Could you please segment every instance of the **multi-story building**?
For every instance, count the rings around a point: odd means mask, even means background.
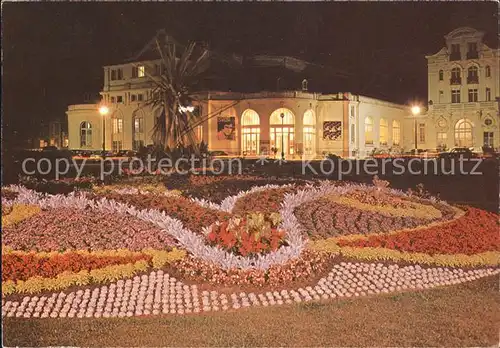
[[[488,146],[496,148],[500,147],[500,118],[499,114],[500,74],[499,67],[500,49],[490,48],[483,41],[484,33],[473,28],[463,27],[454,30],[445,36],[445,46],[435,54],[426,56],[428,63],[428,111],[417,120],[419,148],[481,147]],[[414,128],[409,121],[407,125],[407,131],[411,132]]]
[[[349,93],[324,94],[309,92],[307,79],[302,79],[295,90],[272,92],[221,92],[217,91],[199,92],[196,99],[200,100],[196,105],[184,106],[195,108],[196,112],[206,119],[194,128],[198,139],[207,143],[211,151],[223,151],[231,155],[241,155],[254,156],[285,152],[286,158],[315,157],[331,152],[345,157],[363,157],[371,153],[375,148],[390,149],[401,149],[403,144],[403,119],[410,114],[409,107]],[[99,104],[70,105],[67,112],[70,149],[101,150],[103,145],[109,151],[136,149],[153,143],[152,135],[156,118],[150,107],[144,106],[152,97],[155,80],[161,73],[162,66],[159,59],[104,67],[104,85],[101,93],[102,103],[109,107],[110,111],[104,118],[98,113]]]

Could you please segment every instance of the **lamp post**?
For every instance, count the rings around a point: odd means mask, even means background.
[[[281,145],[282,153],[281,151],[282,161],[286,160],[285,159],[284,146],[284,127],[283,129],[284,124],[284,120],[285,114],[283,113],[281,113],[280,116],[282,120],[281,140]]]
[[[415,150],[415,155],[417,154],[418,144],[417,125],[417,118],[421,111],[420,107],[417,105],[416,105],[411,108],[412,113],[414,117],[414,132]]]
[[[103,161],[105,158],[105,117],[109,112],[109,108],[106,106],[104,105],[99,108],[99,112],[102,117],[102,131],[103,135],[102,144],[102,155]]]

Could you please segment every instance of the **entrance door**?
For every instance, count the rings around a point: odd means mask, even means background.
[[[271,147],[274,147],[278,149],[277,156],[280,156],[282,152],[282,144],[285,155],[294,155],[294,127],[284,126],[282,127],[271,127]]]

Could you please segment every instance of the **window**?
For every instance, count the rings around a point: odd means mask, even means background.
[[[468,68],[468,70],[467,83],[469,84],[478,83],[478,69],[476,66],[472,66]]]
[[[116,70],[111,70],[111,79],[112,81],[117,79],[116,72]]]
[[[477,43],[475,42],[469,42],[468,45],[467,59],[477,59],[478,57],[477,47]]]
[[[446,145],[447,139],[447,133],[445,132],[437,132],[437,145],[441,147],[441,146]]]
[[[137,96],[137,100],[140,102],[143,101],[143,94],[138,94]]]
[[[487,77],[491,77],[491,70],[490,66],[486,66],[485,69],[485,76]]]
[[[133,143],[133,150],[136,151],[140,150],[142,146],[143,148],[144,146],[144,140],[134,140]]]
[[[380,135],[379,139],[380,141],[380,145],[387,145],[388,137],[388,124],[387,120],[383,119],[380,119]]]
[[[354,119],[355,115],[355,106],[351,106],[350,111],[350,117],[353,117]]]
[[[92,146],[92,126],[90,122],[85,121],[80,124],[80,147],[88,147]]]
[[[369,145],[373,144],[373,119],[370,117],[366,117],[365,120],[365,144]]]
[[[473,147],[473,134],[472,130],[473,130],[472,122],[467,119],[461,119],[456,123],[455,128],[455,140],[456,146],[463,147]]]
[[[444,101],[444,93],[441,89],[439,92],[439,99],[438,97],[439,103],[443,103]]]
[[[113,96],[110,98],[111,102],[111,103],[115,103],[115,97]]]
[[[247,155],[258,155],[260,151],[260,118],[258,114],[254,110],[248,109],[243,112],[241,120],[242,126],[242,151]],[[200,134],[202,136],[202,129]],[[202,139],[201,137],[198,139]]]
[[[137,98],[137,96],[133,94],[130,96],[130,98],[131,102],[135,102]]]
[[[494,132],[484,132],[483,135],[483,142],[484,146],[491,147],[495,146],[494,145],[493,139],[494,135]]]
[[[144,77],[145,75],[145,66],[141,65],[142,66],[138,66],[138,77]]]
[[[452,43],[451,48],[450,60],[460,60],[461,58],[460,49],[460,45],[458,44],[453,44]]]
[[[112,152],[115,153],[116,153],[122,150],[122,141],[112,141]]]
[[[425,123],[419,123],[418,128],[418,135],[419,143],[425,143]]]
[[[195,135],[198,142],[201,143],[203,140],[203,125],[197,125],[195,129]]]
[[[143,129],[144,119],[141,117],[134,117],[134,133],[143,133]]]
[[[491,92],[490,88],[486,88],[486,101],[491,101]]]
[[[456,67],[451,70],[451,76],[450,83],[453,84],[461,84],[461,72],[460,68]]]
[[[451,93],[451,97],[452,103],[460,103],[460,90],[452,90]]]
[[[351,124],[351,143],[355,143],[355,124]]]
[[[443,81],[444,77],[444,73],[443,70],[439,70],[439,81]]]
[[[316,131],[316,121],[314,113],[312,110],[309,110],[304,113],[303,120],[303,139],[304,155],[314,155],[316,150],[315,144],[316,142],[315,129]]]
[[[395,120],[394,120],[392,125],[393,129],[392,128],[393,138],[393,145],[396,146],[400,146],[401,134],[400,122]]]
[[[120,67],[118,70],[117,68],[117,78],[118,80],[122,80],[123,78],[123,71]]]
[[[117,103],[123,103],[123,96],[117,96],[116,99]]]
[[[471,102],[477,102],[478,100],[478,90],[476,89],[469,89],[468,92],[468,101]]]
[[[286,155],[293,155],[295,151],[294,115],[291,111],[285,108],[279,108],[272,113],[270,117],[270,146],[278,149],[278,154],[284,153]]]
[[[113,134],[119,134],[123,132],[123,119],[121,118],[113,118],[112,121],[112,128]]]

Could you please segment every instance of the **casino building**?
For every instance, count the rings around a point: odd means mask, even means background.
[[[364,158],[376,151],[393,152],[407,151],[416,147],[423,149],[435,149],[441,146],[481,146],[485,144],[499,147],[499,122],[497,97],[499,93],[498,49],[491,49],[482,42],[483,33],[470,28],[458,28],[446,36],[446,46],[434,55],[428,56],[429,101],[428,109],[418,115],[412,115],[410,107],[347,92],[325,93],[309,88],[319,72],[311,70],[308,63],[291,57],[255,56],[244,63],[255,71],[245,76],[230,74],[252,88],[236,88],[214,84],[204,91],[197,93],[197,105],[189,105],[207,120],[195,128],[198,139],[206,142],[211,151],[221,151],[234,156],[257,156],[285,152],[287,159],[320,158],[329,153],[347,157]],[[98,113],[99,104],[69,105],[67,112],[70,149],[102,150],[103,139],[107,151],[135,150],[153,143],[152,132],[156,119],[151,110],[145,107],[145,101],[151,98],[155,78],[161,74],[161,61],[153,59],[140,58],[131,62],[103,67],[104,83],[101,93],[101,103],[109,106],[110,112],[104,117]],[[235,57],[235,61],[241,63],[242,59]]]

